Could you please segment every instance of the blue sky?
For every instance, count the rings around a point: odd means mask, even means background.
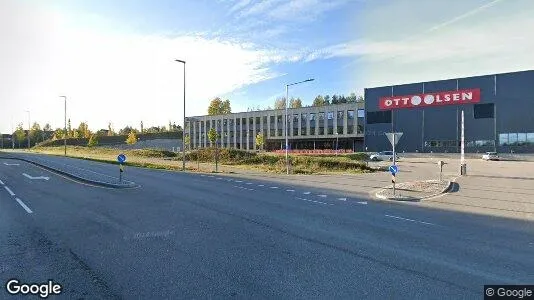
[[[104,129],[110,121],[116,129],[129,125],[137,127],[141,119],[146,126],[167,124],[169,120],[182,124],[183,66],[173,61],[176,57],[187,61],[187,115],[204,115],[210,100],[217,96],[230,99],[234,112],[260,107],[272,106],[275,98],[284,95],[285,84],[310,78],[315,81],[291,87],[290,96],[300,97],[309,105],[317,94],[362,94],[365,87],[530,69],[534,69],[534,42],[529,38],[534,27],[534,1],[528,0],[288,0],[249,0],[145,1],[63,0],[47,1],[25,0],[1,0],[0,6],[0,58],[0,79],[5,85],[0,94],[0,132],[10,132],[11,123],[27,122],[26,109],[31,111],[32,122],[50,122],[54,128],[62,126],[63,112],[59,95],[68,95],[68,115],[74,125],[86,120],[92,130]]]

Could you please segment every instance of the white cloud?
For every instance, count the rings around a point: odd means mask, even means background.
[[[169,119],[181,124],[183,113],[183,66],[172,60],[177,59],[186,60],[186,85],[187,115],[205,114],[210,98],[280,75],[268,68],[274,63],[292,61],[299,58],[274,49],[259,49],[251,44],[193,35],[174,37],[154,35],[150,36],[117,34],[75,26],[62,15],[13,2],[1,2],[0,7],[0,53],[0,80],[4,88],[0,89],[0,131],[9,131],[11,115],[15,116],[15,122],[26,121],[24,110],[29,108],[32,112],[32,121],[51,122],[53,127],[60,127],[63,123],[63,104],[58,95],[68,95],[68,113],[74,126],[81,121],[88,121],[91,129],[105,128],[108,121],[112,121],[115,127],[136,126],[143,119],[145,126],[168,124]]]
[[[357,0],[331,0],[327,1],[317,0],[266,0],[249,3],[252,1],[241,1],[247,3],[244,5],[240,2],[231,8],[231,12],[238,11],[240,17],[254,17],[261,16],[280,21],[311,21],[320,15],[328,11],[339,7],[349,2],[353,2]]]

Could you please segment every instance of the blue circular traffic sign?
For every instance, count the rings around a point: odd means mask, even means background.
[[[396,165],[392,165],[389,167],[389,171],[393,174],[396,174],[398,171],[398,167]]]
[[[118,155],[117,159],[119,163],[124,163],[126,160],[126,156],[123,154],[119,154],[121,155]]]

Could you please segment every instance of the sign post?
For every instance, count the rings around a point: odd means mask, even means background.
[[[123,165],[123,164],[126,160],[126,156],[123,154],[119,154],[117,158],[117,159],[119,163],[119,180],[122,184],[122,173],[124,172]]]
[[[462,110],[461,115],[461,154],[460,171],[460,175],[466,175],[466,171],[465,154],[464,150],[465,144],[465,131],[464,114],[464,110]]]
[[[439,181],[441,182],[442,180],[442,174],[443,166],[445,163],[445,162],[440,160],[440,161],[437,162],[438,166],[440,169]]]
[[[395,175],[398,171],[398,169],[396,165],[396,151],[395,147],[399,140],[403,134],[402,132],[393,132],[389,133],[385,133],[392,146],[393,158],[392,157],[393,164],[389,169],[392,174],[393,194],[394,197],[395,195],[395,182],[396,180]]]

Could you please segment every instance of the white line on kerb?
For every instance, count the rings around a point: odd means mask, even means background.
[[[0,180],[0,184],[3,185],[4,185],[4,182]]]
[[[8,188],[10,187],[5,186],[4,187],[8,192],[11,196],[15,196],[15,192],[14,194],[11,189]]]
[[[26,205],[23,201],[18,198],[16,198],[16,200],[23,208],[24,210],[25,208],[26,212],[31,214],[32,212],[32,210],[27,206]]]
[[[428,225],[434,225],[436,224],[421,221],[405,218],[400,217],[396,216],[389,215],[385,214],[385,216],[391,218],[398,219],[406,221],[414,222]]]

